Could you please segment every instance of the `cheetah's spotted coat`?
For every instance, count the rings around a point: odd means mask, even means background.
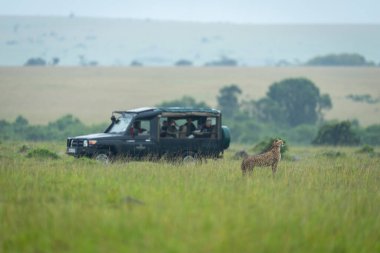
[[[277,169],[278,164],[281,159],[281,151],[280,153],[281,146],[285,143],[281,140],[275,140],[272,145],[271,149],[268,151],[262,154],[257,155],[249,156],[242,161],[241,167],[243,175],[244,175],[248,172],[252,172],[254,167],[257,166],[271,166],[273,174],[275,174]]]

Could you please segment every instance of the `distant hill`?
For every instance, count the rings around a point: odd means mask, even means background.
[[[30,59],[43,59],[48,64],[68,65],[72,66],[85,65],[118,66],[128,66],[134,63],[145,66],[173,66],[179,61],[186,61],[188,65],[201,66],[212,63],[220,64],[226,59],[238,66],[268,66],[301,64],[318,55],[343,52],[357,53],[376,63],[380,62],[380,52],[375,42],[380,40],[380,25],[242,25],[223,23],[201,23],[166,21],[69,17],[32,17],[0,16],[0,66],[22,66]]]

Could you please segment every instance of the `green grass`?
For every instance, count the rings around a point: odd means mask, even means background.
[[[240,170],[240,161],[231,159],[233,152],[227,152],[225,160],[211,161],[198,165],[181,166],[160,162],[119,162],[106,166],[87,159],[76,159],[63,155],[62,144],[29,144],[32,149],[50,148],[59,155],[59,159],[28,158],[26,154],[17,152],[23,144],[3,142],[0,147],[0,252],[356,252],[380,252],[380,155],[357,154],[355,148],[338,149],[343,155],[333,157],[324,155],[330,148],[291,148],[291,154],[300,157],[299,161],[284,160],[280,163],[278,174],[273,179],[270,169],[257,169],[252,177],[242,178]]]

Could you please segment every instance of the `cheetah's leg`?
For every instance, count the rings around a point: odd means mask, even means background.
[[[253,165],[249,168],[248,172],[250,176],[251,175],[253,174],[254,165]]]
[[[242,174],[243,176],[252,175],[253,173],[253,167],[250,167],[242,169]]]
[[[274,175],[276,173],[277,169],[277,162],[273,164],[272,165],[272,174]]]
[[[254,164],[253,161],[245,160],[244,160],[241,166],[242,171],[242,175],[245,176],[248,174],[251,175],[253,171]]]

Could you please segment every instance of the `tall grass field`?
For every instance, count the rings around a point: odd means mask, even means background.
[[[226,152],[224,159],[207,161],[200,164],[174,164],[163,161],[153,162],[143,161],[127,162],[117,161],[109,165],[103,165],[88,159],[75,159],[64,154],[64,143],[38,143],[30,144],[3,142],[0,147],[0,252],[293,252],[380,252],[380,161],[379,150],[371,154],[357,153],[357,148],[323,148],[297,147],[291,148],[286,159],[280,162],[277,174],[273,177],[269,168],[255,168],[253,176],[241,177],[240,160],[233,160],[233,153],[239,148],[235,147]],[[32,152],[41,149],[50,149],[57,157],[41,152]]]

